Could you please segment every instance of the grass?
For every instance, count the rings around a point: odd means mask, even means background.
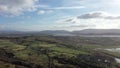
[[[1,41],[0,42],[0,48],[3,48],[7,50],[16,51],[22,50],[26,48],[26,46],[16,44],[12,42],[5,40]]]
[[[0,40],[0,48],[3,48],[10,51],[16,56],[13,56],[29,62],[42,65],[45,66],[47,66],[48,62],[48,58],[47,54],[44,53],[44,50],[48,50],[49,51],[48,54],[50,57],[62,57],[62,58],[64,57],[66,59],[72,59],[70,58],[75,57],[79,55],[79,54],[83,55],[94,54],[90,52],[97,48],[115,48],[118,46],[104,46],[95,44],[91,45],[93,44],[80,44],[77,46],[75,45],[71,45],[74,47],[76,46],[77,49],[73,48],[72,47],[68,45],[69,47],[66,46],[61,44],[53,43],[46,42],[44,41],[45,42],[41,41],[35,41],[29,42],[33,39],[27,39],[29,40],[28,42],[26,41],[21,44],[17,44],[12,42],[8,40]],[[120,54],[107,51],[104,52],[112,55],[117,56],[119,56],[120,58]],[[56,61],[58,60],[53,60],[57,62],[57,65],[61,65],[59,66],[64,65],[59,63],[59,62]],[[27,45],[29,46],[26,46]]]
[[[36,50],[40,50],[38,49],[42,50],[46,50],[46,49],[52,52],[49,52],[49,54],[51,57],[58,56],[62,56],[62,55],[67,58],[70,57],[68,58],[75,56],[79,54],[90,54],[84,51],[78,50],[77,50],[66,47],[62,45],[53,44],[45,43],[33,43],[30,47],[34,48]]]
[[[41,47],[48,48],[55,47],[57,45],[55,44],[42,43],[34,43],[30,46],[33,47]]]
[[[76,55],[81,54],[86,54],[86,52],[82,52],[82,51],[75,50],[68,48],[57,47],[54,47],[50,48],[50,49],[56,52],[65,53]]]

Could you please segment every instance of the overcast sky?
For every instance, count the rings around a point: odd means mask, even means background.
[[[0,0],[0,30],[12,30],[29,31],[33,31],[50,30],[67,30],[71,31],[73,30],[90,29],[120,29],[120,0]]]

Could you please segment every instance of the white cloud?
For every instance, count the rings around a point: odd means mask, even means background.
[[[64,27],[65,28],[69,30],[74,30],[89,29],[95,29],[93,28],[102,29],[116,29],[120,28],[120,19],[119,21],[120,17],[120,16],[112,14],[105,12],[101,12],[103,11],[99,12],[101,11],[97,12],[93,12],[82,14],[79,16],[69,18],[65,19],[64,19],[57,21],[58,23],[57,24]]]
[[[53,12],[52,9],[56,10],[69,9],[77,9],[86,8],[83,6],[79,6],[81,5],[75,6],[76,5],[67,6],[67,4],[65,8],[65,5],[63,5],[60,7],[51,7],[50,9],[50,6],[42,4],[38,4],[39,2],[39,0],[0,0],[0,15],[7,16],[17,16],[24,13],[24,12],[29,11],[29,12],[37,10],[37,8],[41,7],[45,9],[48,9],[46,10],[42,10],[38,11],[38,14],[42,14],[49,13]]]
[[[118,16],[104,12],[100,11],[96,11],[98,12],[92,12],[83,14],[77,17],[77,18],[84,19],[91,19],[95,18],[108,19],[120,19],[120,16]]]
[[[63,6],[65,7],[61,7],[49,8],[50,9],[60,10],[65,9],[77,9],[86,8],[83,6],[75,6],[67,7]]]
[[[25,11],[32,11],[37,10],[35,9],[39,6],[36,5],[37,0],[0,0],[0,15],[20,15],[21,14]]]
[[[88,19],[89,21],[87,22],[95,21],[99,21],[103,20],[101,21],[105,20],[104,21],[108,20],[113,21],[113,20],[118,22],[120,18],[120,15],[116,15],[105,12],[101,11],[94,11],[96,12],[91,12],[83,14],[82,14],[79,16],[74,17],[67,19],[62,20],[65,22],[72,23],[80,23],[84,21],[85,23]]]
[[[38,11],[38,13],[39,15],[44,14],[48,14],[54,12],[51,10],[42,10]]]
[[[38,10],[38,14],[45,14],[45,11],[44,10],[40,10],[39,12]]]

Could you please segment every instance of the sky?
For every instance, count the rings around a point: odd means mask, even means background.
[[[34,31],[51,30],[67,30],[69,31],[87,29],[120,29],[120,0],[0,0],[0,30],[9,30],[28,31]]]

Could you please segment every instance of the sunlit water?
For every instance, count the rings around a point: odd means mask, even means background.
[[[117,52],[120,53],[120,48],[112,48],[110,49],[103,49],[105,50],[113,52]],[[117,63],[120,63],[120,58],[115,58],[117,57],[114,58]],[[96,48],[98,49],[94,49],[97,50],[102,48]]]
[[[113,48],[111,49],[105,49],[105,50],[113,52],[117,52],[120,53],[120,48]],[[116,62],[119,63],[120,63],[120,59],[119,58],[115,58]]]
[[[120,35],[78,35],[81,37],[120,37]]]
[[[111,49],[106,49],[104,50],[115,52],[119,52],[120,54],[120,48],[113,48]]]
[[[115,58],[116,62],[119,63],[120,63],[120,59],[119,58]]]

